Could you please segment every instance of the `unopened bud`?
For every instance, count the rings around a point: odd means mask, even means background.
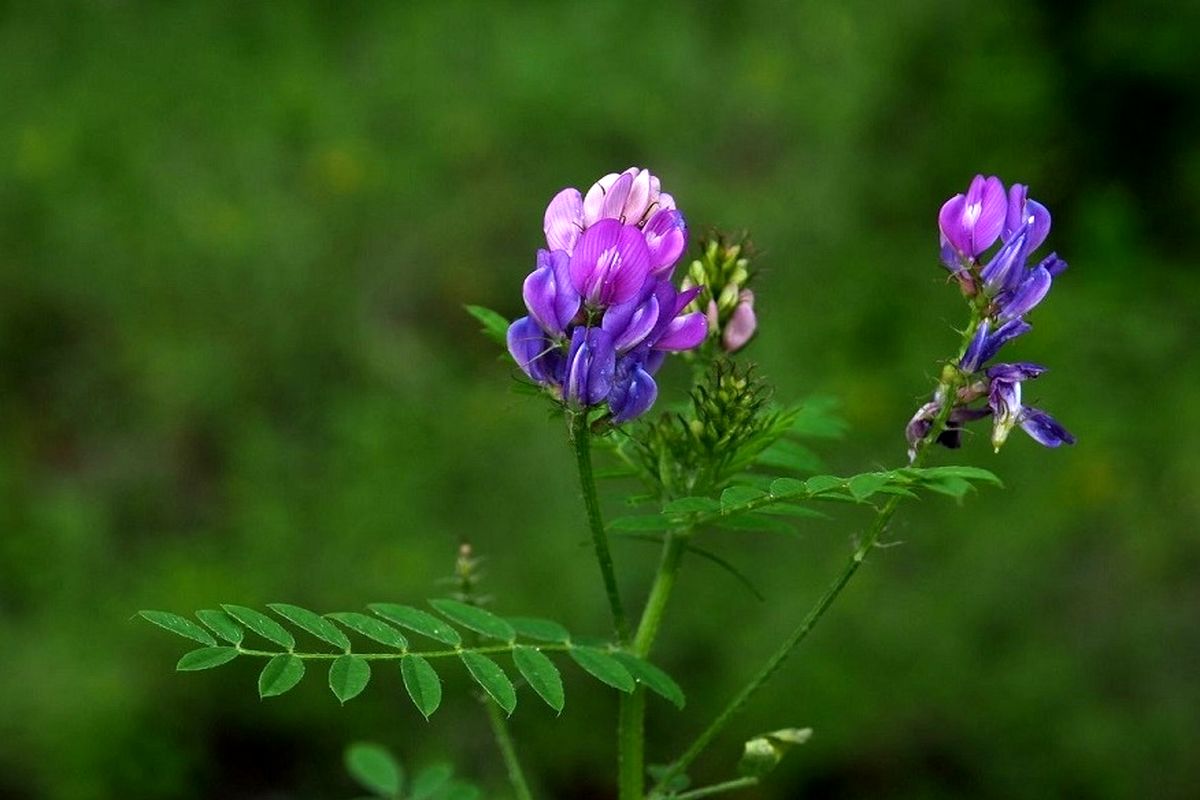
[[[717,303],[720,311],[727,312],[733,309],[737,304],[739,297],[739,287],[733,284],[727,284],[718,296]]]
[[[726,325],[722,335],[722,347],[726,352],[733,353],[743,348],[750,340],[756,332],[757,322],[754,306],[754,294],[748,290],[744,290],[740,293],[738,304]]]

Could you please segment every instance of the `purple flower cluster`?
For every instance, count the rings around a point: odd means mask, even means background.
[[[675,265],[686,248],[688,228],[671,195],[661,191],[659,179],[646,170],[634,168],[601,177],[584,196],[575,188],[564,189],[552,199],[545,213],[544,228],[548,249],[538,251],[536,267],[524,282],[523,296],[529,315],[514,321],[508,331],[508,349],[518,365],[533,380],[545,386],[571,408],[584,409],[607,404],[614,422],[624,422],[645,413],[654,403],[658,389],[653,377],[668,352],[689,350],[699,345],[708,333],[703,312],[684,312],[699,290],[677,292],[671,280]]]
[[[1045,411],[1022,403],[1022,384],[1046,372],[1046,367],[1029,363],[988,364],[1006,343],[1030,331],[1033,327],[1023,318],[1047,296],[1053,280],[1067,268],[1067,263],[1052,252],[1030,267],[1030,258],[1049,235],[1051,219],[1047,208],[1028,196],[1028,187],[1014,183],[1007,191],[999,178],[976,175],[965,194],[957,194],[944,203],[939,214],[941,260],[980,314],[978,325],[956,368],[965,379],[950,399],[944,386],[914,416],[905,431],[911,448],[925,437],[945,402],[953,403],[946,428],[937,440],[948,447],[959,447],[963,424],[990,416],[993,420],[992,444],[998,450],[1017,425],[1036,441],[1049,448],[1074,443],[1074,437]],[[981,258],[998,240],[1000,245],[986,262]],[[980,398],[987,398],[980,408],[969,405]]]

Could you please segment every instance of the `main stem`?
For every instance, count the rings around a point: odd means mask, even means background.
[[[513,741],[505,719],[497,703],[489,697],[483,701],[499,749],[502,755],[510,782],[518,800],[532,800],[532,796],[514,747]]]
[[[618,729],[619,770],[618,777],[619,797],[623,800],[642,800],[644,788],[644,725],[646,706],[646,690],[639,686],[630,694],[622,695],[620,699]],[[690,530],[668,532],[657,572],[632,645],[633,653],[642,659],[648,655],[658,630],[686,548]]]
[[[571,442],[575,452],[583,497],[596,556],[603,578],[618,641],[623,644],[628,638],[628,625],[618,589],[613,562],[609,548],[600,507],[592,466],[590,448],[590,431],[586,411],[571,413]]]
[[[903,499],[903,495],[893,495],[877,513],[871,525],[838,575],[797,627],[751,680],[739,692],[688,748],[660,777],[650,796],[654,798],[661,797],[672,779],[687,769],[744,706],[747,702],[778,670],[790,654],[806,637],[832,604],[859,568],[867,555],[874,547]],[[947,370],[939,389],[945,399],[926,436],[915,445],[916,452],[911,466],[920,467],[924,461],[929,445],[936,440],[945,427],[954,404],[953,398],[958,388],[959,379],[953,370]],[[963,338],[963,342],[958,357],[960,361],[979,323],[979,315],[976,311]]]

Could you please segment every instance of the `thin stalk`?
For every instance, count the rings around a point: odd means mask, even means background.
[[[532,796],[516,752],[506,721],[498,705],[489,698],[483,701],[486,709],[493,733],[505,764],[508,776],[517,800],[532,800]]]
[[[795,629],[749,682],[742,688],[713,721],[693,742],[682,755],[667,768],[650,794],[651,798],[663,797],[666,787],[672,779],[686,770],[741,710],[748,701],[776,672],[795,648],[802,642],[843,590],[877,542],[903,499],[903,495],[893,495],[877,512],[874,520],[838,575]],[[945,399],[926,436],[915,445],[915,455],[911,466],[920,467],[924,461],[929,445],[936,440],[946,425],[953,406],[953,398],[961,378],[954,370],[947,370],[939,387]],[[958,359],[962,356],[980,321],[976,311],[964,336]]]
[[[744,777],[688,791],[672,796],[672,800],[695,800],[754,786],[760,782],[758,777]]]
[[[602,574],[618,640],[622,644],[627,641],[629,634],[628,625],[618,589],[613,562],[601,513],[592,466],[590,448],[590,431],[586,412],[577,412],[570,415],[571,422],[570,439],[575,452],[583,497],[597,560]]]
[[[642,800],[644,788],[644,771],[646,690],[639,686],[632,693],[620,696],[618,731],[618,777],[619,797],[623,800]],[[690,537],[690,531],[668,531],[654,581],[634,639],[632,648],[635,655],[644,658],[649,652],[658,630]]]

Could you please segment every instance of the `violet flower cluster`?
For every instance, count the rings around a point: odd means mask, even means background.
[[[1074,443],[1074,437],[1047,412],[1022,402],[1022,384],[1045,373],[1046,367],[1029,362],[990,364],[1005,344],[1033,329],[1025,318],[1047,295],[1055,278],[1065,270],[1068,264],[1052,252],[1030,267],[1030,258],[1048,236],[1051,219],[1047,208],[1029,197],[1026,185],[1014,184],[1006,191],[999,178],[976,175],[965,194],[956,194],[942,206],[939,217],[941,260],[976,309],[978,324],[956,368],[964,380],[956,381],[952,399],[944,381],[930,402],[920,408],[906,427],[911,456],[946,402],[952,402],[946,428],[938,437],[939,443],[952,448],[960,446],[963,424],[990,416],[993,420],[992,443],[997,452],[1015,426],[1019,427],[1036,441],[1049,448]],[[998,240],[1002,244],[984,264],[983,256]],[[973,408],[972,403],[983,398],[983,404]]]
[[[523,296],[529,314],[513,322],[508,331],[508,348],[520,369],[572,409],[581,410],[607,405],[614,422],[625,422],[646,412],[656,400],[657,388],[654,378],[667,353],[695,349],[706,337],[707,325],[703,312],[684,312],[699,290],[677,291],[672,282],[673,271],[687,244],[687,226],[671,195],[661,191],[660,180],[645,169],[633,168],[601,177],[584,196],[575,188],[564,189],[551,200],[543,220],[548,249],[538,251],[535,270],[524,281]]]

